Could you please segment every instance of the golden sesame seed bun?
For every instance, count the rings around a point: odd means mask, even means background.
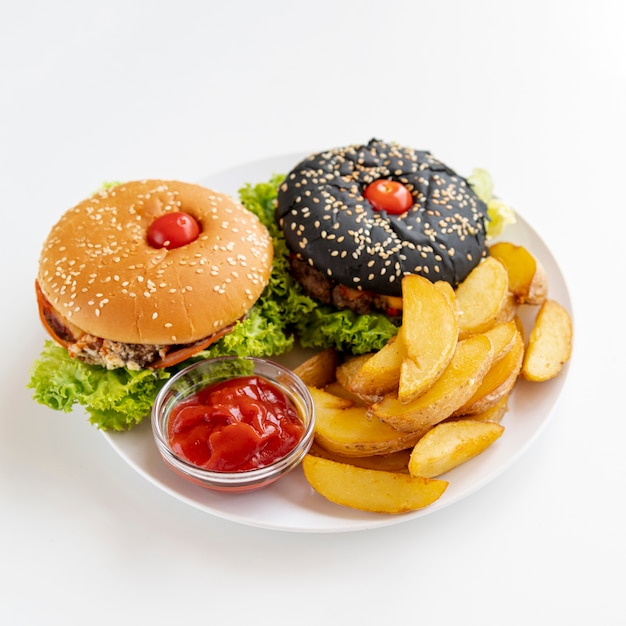
[[[99,192],[67,211],[53,227],[42,248],[37,279],[40,289],[56,312],[71,327],[98,337],[125,343],[156,344],[185,344],[207,337],[241,318],[255,303],[268,282],[273,258],[272,240],[267,230],[255,216],[230,197],[195,184],[162,180],[146,180],[126,183]],[[150,247],[147,240],[148,228],[157,217],[172,211],[187,212],[199,222],[202,231],[194,242],[172,249]]]

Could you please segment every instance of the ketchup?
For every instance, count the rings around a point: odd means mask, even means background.
[[[212,471],[237,472],[264,467],[283,457],[296,447],[303,434],[304,427],[295,404],[278,386],[262,377],[253,375],[228,380],[208,386],[188,398],[173,409],[169,421],[168,434],[172,450],[180,457],[192,464]]]

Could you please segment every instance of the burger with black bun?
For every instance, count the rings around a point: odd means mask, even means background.
[[[466,180],[427,152],[374,140],[366,144],[334,149],[311,155],[294,167],[278,190],[276,215],[290,249],[292,272],[308,294],[322,302],[363,314],[375,311],[396,315],[401,305],[401,278],[407,274],[420,274],[433,281],[444,280],[456,287],[486,255],[486,228],[487,206],[476,194]]]

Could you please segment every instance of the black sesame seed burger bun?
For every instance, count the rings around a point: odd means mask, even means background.
[[[333,284],[386,296],[401,296],[401,277],[412,272],[433,280],[444,280],[455,286],[486,256],[485,233],[486,206],[476,195],[465,180],[429,153],[372,139],[369,143],[333,149],[314,154],[303,160],[289,173],[279,189],[276,213],[289,247],[299,261]],[[375,209],[364,196],[365,187],[379,179],[398,181],[410,191],[414,204],[402,214],[392,215]]]
[[[160,359],[171,349],[203,341],[228,328],[250,310],[268,282],[273,258],[273,247],[270,235],[257,218],[230,197],[194,184],[161,180],[145,180],[122,184],[97,193],[66,212],[52,228],[41,252],[37,282],[42,320],[55,339],[88,362],[97,362],[100,357],[88,354],[101,347],[98,341],[106,339],[108,351],[122,343],[120,350],[128,352],[128,345],[156,346]],[[158,217],[171,212],[181,212],[195,218],[200,232],[193,241],[173,248],[151,245],[148,239],[149,228]],[[129,364],[114,357],[103,364],[110,368]],[[147,364],[131,360],[131,367]]]

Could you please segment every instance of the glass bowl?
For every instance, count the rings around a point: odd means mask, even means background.
[[[196,362],[174,375],[159,392],[153,406],[151,419],[154,438],[160,455],[168,466],[184,478],[205,488],[227,492],[237,492],[255,490],[271,484],[298,465],[307,453],[313,441],[315,420],[314,404],[308,388],[292,371],[270,360],[248,357],[231,357],[227,356]],[[204,388],[228,381],[233,381],[235,386],[247,376],[253,376],[267,381],[285,395],[295,408],[303,427],[300,439],[290,451],[266,465],[237,471],[208,469],[192,462],[182,454],[174,451],[170,434],[170,420],[176,420],[176,414],[183,402],[192,400],[194,394],[203,393]],[[234,454],[231,448],[229,454]]]

